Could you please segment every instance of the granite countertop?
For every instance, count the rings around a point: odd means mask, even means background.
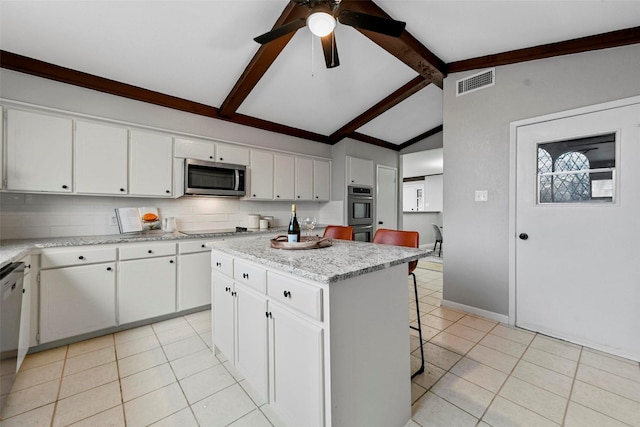
[[[210,238],[215,239],[234,237],[251,236],[256,234],[265,235],[272,235],[284,232],[284,228],[279,227],[265,230],[254,230],[243,232],[237,232],[233,230],[222,230],[195,232],[197,234],[184,234],[180,232],[166,233],[159,231],[155,231],[132,234],[127,234],[49,238],[5,240],[0,240],[0,269],[8,264],[19,260],[31,252],[44,248],[90,245],[113,244],[153,241],[166,241]]]
[[[332,246],[318,249],[302,250],[286,250],[270,248],[270,236],[263,235],[208,243],[211,248],[229,255],[235,256],[321,283],[330,284],[343,280],[419,259],[427,256],[429,250],[333,239]]]

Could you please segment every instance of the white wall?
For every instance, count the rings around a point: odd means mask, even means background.
[[[0,238],[7,239],[111,234],[118,233],[118,227],[111,224],[115,207],[157,206],[161,215],[177,217],[179,229],[224,229],[247,225],[247,213],[256,213],[275,216],[277,225],[284,225],[289,220],[290,202],[261,202],[214,198],[183,198],[175,200],[163,199],[79,196],[36,194],[2,193],[0,197]],[[157,106],[7,70],[0,68],[0,95],[4,99],[141,125],[220,140],[315,156],[331,158],[330,145],[274,133]],[[323,221],[335,222],[337,216],[336,211],[342,211],[342,204],[304,202],[299,204],[299,216],[311,214]]]
[[[637,76],[640,65],[640,44],[630,46],[584,53],[497,67],[495,86],[457,97],[455,93],[455,81],[479,71],[450,74],[444,81],[444,168],[446,172],[444,183],[444,229],[447,242],[444,281],[444,299],[450,301],[504,315],[508,315],[508,283],[509,241],[516,238],[508,233],[510,167],[509,122],[633,96],[640,95],[640,81]],[[488,190],[488,202],[474,202],[474,190]]]

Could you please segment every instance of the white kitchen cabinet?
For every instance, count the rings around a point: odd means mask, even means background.
[[[312,427],[325,425],[324,421],[323,334],[323,328],[316,325],[270,301],[269,306],[269,334],[270,386],[269,403],[287,420],[287,425]]]
[[[329,161],[313,159],[313,196],[315,201],[329,201],[331,192],[331,162]]]
[[[274,200],[293,200],[295,195],[295,187],[297,184],[295,181],[295,163],[297,160],[293,156],[281,154],[274,154]]]
[[[177,285],[178,293],[178,311],[209,305],[211,304],[211,250],[205,246],[205,241],[179,242],[178,271]]]
[[[403,211],[408,212],[424,211],[424,181],[420,181],[418,182],[407,182],[403,183]]]
[[[207,161],[215,161],[215,145],[213,142],[190,140],[179,138],[174,138],[174,155],[178,158],[185,158],[202,160]]]
[[[359,185],[374,186],[374,162],[371,160],[354,157],[350,156],[346,156],[347,170],[347,185]]]
[[[75,142],[75,193],[123,195],[127,194],[128,184],[127,170],[128,164],[128,132],[127,128],[89,122],[77,121],[76,125]]]
[[[213,273],[212,278],[212,294],[215,307],[212,311],[212,318],[213,326],[212,330],[213,342],[217,349],[225,355],[233,365],[235,358],[235,305],[233,292],[235,292],[233,280],[220,274]]]
[[[41,270],[40,276],[40,344],[116,326],[116,262],[109,262],[96,264]]]
[[[19,260],[25,264],[25,268],[23,278],[23,290],[21,311],[19,335],[17,366],[18,371],[27,353],[30,346],[31,326],[31,297],[32,291],[31,278],[31,254]]]
[[[129,159],[129,194],[140,196],[171,197],[173,190],[173,178],[172,174],[173,160],[173,142],[172,137],[168,135],[137,130],[131,130],[130,152]]]
[[[313,200],[313,160],[309,158],[295,157],[295,196],[296,200],[302,201],[309,200],[307,201]]]
[[[274,173],[274,156],[271,152],[255,150],[251,150],[251,165],[249,169],[250,181],[250,187],[246,198],[260,200],[271,200],[274,196],[274,185],[273,181]]]
[[[238,146],[227,144],[216,143],[216,161],[224,163],[236,164],[248,166],[250,161],[249,149],[246,147]]]
[[[12,109],[7,109],[6,168],[6,190],[34,192],[49,192],[68,193],[72,192],[72,119]]]

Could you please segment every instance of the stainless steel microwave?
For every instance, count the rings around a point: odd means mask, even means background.
[[[242,165],[231,164],[190,159],[185,159],[185,164],[184,195],[191,195],[220,196],[234,196],[241,197],[245,195],[246,187],[246,166]]]

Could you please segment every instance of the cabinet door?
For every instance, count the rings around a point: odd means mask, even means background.
[[[55,192],[72,192],[72,120],[65,118],[9,109],[7,113],[7,190]]]
[[[269,338],[270,370],[270,402],[286,419],[288,425],[312,427],[324,425],[323,382],[323,329],[275,304],[269,302],[270,322]]]
[[[119,194],[123,195],[127,193],[128,130],[124,128],[88,122],[77,122],[75,137],[75,187],[77,193],[104,194]]]
[[[172,140],[171,136],[139,131],[131,131],[130,158],[130,194],[142,196],[172,196],[172,167],[173,163],[172,146]]]
[[[363,159],[347,156],[347,184],[374,186],[374,164],[372,160]]]
[[[275,164],[274,175],[274,199],[279,200],[294,200],[294,156],[275,154],[274,159]]]
[[[23,282],[23,291],[21,311],[19,335],[18,356],[17,369],[19,369],[29,349],[31,325],[30,323],[31,315],[31,295],[32,291],[31,280],[31,274],[25,274]]]
[[[314,200],[319,201],[330,201],[331,177],[331,164],[329,161],[319,160],[313,160],[313,184]]]
[[[268,394],[267,386],[268,382],[267,343],[267,319],[265,315],[267,311],[266,297],[240,284],[235,283],[236,325],[236,344],[235,363],[240,371],[247,379],[250,384],[260,393],[261,397],[266,398]]]
[[[212,333],[213,343],[223,355],[233,363],[235,359],[234,342],[234,298],[231,292],[235,292],[233,288],[233,282],[229,279],[219,274],[214,274],[212,277],[213,315],[212,319],[213,323]]]
[[[40,290],[40,343],[56,340],[115,326],[116,322],[116,282],[115,263],[108,263],[64,268],[41,271]]]
[[[250,188],[248,194],[250,199],[273,199],[273,191],[274,187],[273,183],[274,171],[274,157],[272,153],[261,151],[253,151],[252,149],[251,154],[250,181]]]
[[[195,159],[207,161],[215,161],[214,151],[215,149],[215,144],[211,142],[188,140],[175,138],[175,157]]]
[[[296,200],[313,200],[313,160],[311,159],[297,157],[295,160],[295,186]]]
[[[211,304],[211,255],[209,251],[190,254],[180,255],[178,259],[178,311],[199,307]]]
[[[249,165],[249,149],[245,147],[229,145],[227,144],[216,144],[216,161],[224,163],[229,163],[234,164],[245,165],[245,166]]]
[[[176,281],[175,256],[126,261],[120,262],[120,267],[118,285],[118,295],[119,325],[176,312]]]

